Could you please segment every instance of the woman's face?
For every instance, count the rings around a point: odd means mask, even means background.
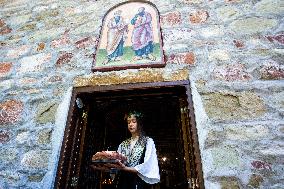
[[[129,130],[131,134],[137,133],[138,132],[137,121],[134,115],[131,115],[131,116],[127,118],[128,127],[128,131]]]

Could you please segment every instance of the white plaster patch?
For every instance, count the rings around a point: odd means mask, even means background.
[[[270,148],[264,150],[260,150],[261,153],[265,155],[276,155],[280,156],[279,155],[283,156],[284,154],[284,145],[279,145],[277,146],[273,146]]]
[[[52,144],[52,154],[50,159],[49,160],[49,164],[48,171],[42,181],[43,187],[44,188],[48,189],[52,189],[53,188],[55,179],[60,152],[64,135],[69,108],[72,95],[72,87],[70,87],[65,94],[63,100],[59,105],[57,109],[57,112],[55,116],[55,128],[52,134],[51,140]]]
[[[203,106],[202,100],[200,95],[198,92],[194,82],[193,78],[190,78],[191,84],[192,95],[194,108],[196,121],[196,125],[198,134],[200,149],[203,149],[204,147],[206,137],[208,132],[206,129],[209,123],[209,119],[207,115]]]
[[[217,50],[212,50],[210,53],[208,59],[209,57],[209,61],[217,60],[224,61],[228,60],[230,59],[230,55],[229,55],[228,51],[220,49],[215,49]]]
[[[23,132],[19,134],[18,134],[16,138],[17,143],[22,144],[28,141],[30,136],[29,132]]]
[[[12,49],[7,52],[6,57],[10,59],[18,58],[23,55],[27,53],[31,48],[31,47],[27,45],[23,45],[17,48],[13,49]]]
[[[263,0],[259,2],[255,5],[256,12],[259,14],[282,14],[283,16],[284,8],[284,1],[282,0]]]
[[[218,26],[210,26],[212,27],[202,28],[200,29],[198,33],[199,33],[199,35],[205,38],[216,37],[222,37],[224,34],[224,29],[222,27]]]
[[[266,127],[262,125],[256,125],[254,126],[249,126],[231,127],[225,128],[226,132],[226,136],[228,140],[239,140],[243,141],[258,140],[262,140],[262,139],[267,137],[269,133],[269,129]]]
[[[36,71],[40,71],[41,67],[42,64],[50,60],[51,58],[51,54],[48,54],[43,53],[39,54],[27,57],[22,58],[19,62],[21,65],[21,67],[19,69],[19,73],[23,73]]]

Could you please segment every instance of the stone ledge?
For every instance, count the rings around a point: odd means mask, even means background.
[[[155,68],[157,69],[149,68],[145,68],[147,69],[131,70],[104,73],[100,72],[85,76],[79,76],[74,79],[74,87],[94,86],[109,85],[119,84],[136,83],[156,82],[175,81],[188,80],[189,78],[189,73],[188,69],[175,70],[163,68]]]

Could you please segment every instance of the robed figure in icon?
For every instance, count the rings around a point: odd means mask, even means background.
[[[126,37],[128,30],[128,26],[121,15],[122,11],[121,10],[117,10],[114,14],[114,17],[110,19],[110,20],[107,25],[108,29],[107,36],[107,45],[106,49],[107,53],[107,60],[103,63],[105,64],[111,61],[120,61],[123,54],[123,48]]]
[[[135,60],[141,60],[142,58],[146,58],[152,60],[153,62],[156,58],[152,55],[154,46],[153,41],[154,39],[153,34],[153,30],[151,22],[152,22],[152,17],[150,13],[146,12],[144,7],[140,7],[137,14],[135,15],[131,21],[131,24],[134,25],[131,42],[132,40],[132,47],[135,53],[134,61]]]

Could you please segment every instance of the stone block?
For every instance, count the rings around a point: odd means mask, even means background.
[[[58,36],[60,36],[64,33],[65,29],[63,28],[58,28],[54,29],[54,28],[46,30],[47,29],[42,28],[41,29],[35,32],[31,35],[30,35],[28,39],[31,43],[47,41],[48,40],[52,40],[58,38]]]
[[[4,26],[5,26],[6,23],[5,22],[3,19],[0,19],[0,28]]]
[[[69,63],[73,57],[73,54],[71,53],[64,53],[60,55],[56,62],[56,65],[59,66]]]
[[[97,73],[90,75],[89,75],[82,77],[76,77],[74,80],[74,87],[91,86],[110,85],[114,84],[137,83],[150,82],[169,81],[173,81],[188,80],[189,78],[189,74],[188,69],[173,70],[171,69],[159,69],[155,68],[151,69],[147,68],[146,69],[142,69],[129,71],[115,72],[105,74],[101,73]]]
[[[35,16],[34,16],[37,21],[40,21],[48,19],[48,20],[53,19],[57,16],[59,15],[59,10],[55,9],[50,9],[47,7],[46,9],[45,7],[43,11],[43,9],[39,10],[41,9],[35,10],[35,9],[32,11],[37,12],[37,14],[35,13],[34,12]]]
[[[280,65],[279,63],[275,62],[268,62],[263,65],[260,70],[259,69],[261,79],[269,80],[273,80],[282,79],[284,78],[284,65]]]
[[[249,34],[253,34],[267,31],[271,29],[277,25],[278,23],[279,22],[275,19],[259,18],[255,17],[251,17],[251,18],[242,19],[240,20],[236,20],[229,25],[229,28],[235,32],[235,33],[240,35]]]
[[[50,142],[51,134],[51,130],[49,129],[44,129],[46,130],[42,130],[37,134],[37,138],[36,140],[37,144],[49,144]]]
[[[0,77],[4,77],[7,76],[10,72],[12,67],[12,63],[10,62],[0,62]]]
[[[37,49],[36,49],[38,52],[41,51],[45,49],[45,43],[41,42],[37,44]]]
[[[244,1],[242,0],[224,0],[226,4],[227,3],[238,3]]]
[[[97,45],[98,39],[95,39],[91,37],[88,37],[84,38],[75,42],[75,46],[80,49],[82,48],[86,48],[87,47],[92,46],[92,47]]]
[[[284,152],[283,145],[279,144],[275,144],[271,143],[269,146],[265,146],[261,149],[257,151],[261,153],[260,154],[267,156],[277,156],[282,157],[284,156]]]
[[[0,144],[2,144],[7,143],[10,139],[12,135],[11,132],[3,130],[0,130]]]
[[[230,21],[235,19],[239,16],[241,15],[240,10],[238,8],[230,6],[223,6],[221,7],[216,9],[218,19],[222,22],[225,22]]]
[[[63,18],[59,18],[49,19],[44,21],[43,24],[46,29],[50,29],[62,27],[64,26],[67,27],[69,26],[70,28],[71,25],[64,17]]]
[[[37,149],[29,151],[23,155],[23,159],[21,161],[21,165],[28,168],[36,168],[38,169],[47,168],[49,160],[50,152],[49,150],[42,150]]]
[[[24,86],[28,86],[36,84],[39,80],[40,79],[29,77],[22,77],[22,78],[18,80],[18,85]]]
[[[11,17],[7,22],[12,25],[15,26],[20,25],[26,23],[31,19],[32,15],[33,14],[28,13],[28,14],[21,15],[19,16]]]
[[[268,96],[266,100],[266,103],[269,104],[270,107],[274,109],[273,110],[274,113],[279,112],[279,115],[283,115],[284,111],[284,91],[282,92],[273,93],[272,90],[271,92]]]
[[[6,100],[8,101],[0,102],[0,126],[4,124],[11,124],[15,123],[21,119],[21,114],[23,110],[24,106],[22,102],[17,100]]]
[[[13,80],[15,79],[10,79],[6,80],[0,81],[0,89],[3,91],[10,89],[13,87],[15,81]]]
[[[199,35],[204,38],[214,38],[212,37],[216,38],[224,36],[224,28],[221,26],[214,25],[212,26],[204,27],[199,29],[198,32]]]
[[[252,167],[257,170],[267,170],[272,171],[272,167],[270,166],[273,166],[269,163],[257,160],[255,160],[251,162]]]
[[[218,131],[210,130],[207,135],[206,141],[205,143],[205,147],[208,148],[217,147],[221,145],[226,138],[225,133],[222,131]]]
[[[195,63],[195,56],[193,52],[184,52],[186,53],[171,54],[171,55],[167,57],[167,63],[183,64],[187,64],[192,65]]]
[[[279,131],[283,134],[284,134],[284,125],[282,125],[279,127]]]
[[[4,35],[8,34],[12,32],[12,29],[8,26],[6,25],[0,28],[0,35]]]
[[[161,15],[161,24],[165,26],[175,26],[180,25],[182,21],[181,18],[181,13],[177,11],[173,12],[171,12]]]
[[[229,140],[249,141],[256,140],[263,140],[263,138],[267,138],[268,137],[270,133],[268,128],[266,126],[262,125],[257,125],[253,126],[241,125],[243,126],[239,126],[225,127],[224,131],[226,134],[226,139]]]
[[[197,10],[195,11],[190,13],[189,16],[189,20],[191,24],[200,24],[206,22],[207,18],[208,20],[209,14],[206,10]]]
[[[266,112],[266,108],[262,99],[254,93],[250,92],[239,92],[223,93],[217,92],[215,93],[204,94],[203,97],[202,95],[205,108],[205,110],[210,118],[214,120],[236,120],[251,119],[256,118],[262,116]]]
[[[51,122],[54,123],[55,121],[55,115],[58,105],[56,102],[46,102],[48,103],[43,103],[38,106],[37,110],[37,114],[35,119],[37,123],[43,124]]]
[[[25,45],[18,47],[14,49],[8,50],[7,54],[6,55],[7,58],[9,59],[13,59],[18,58],[23,55],[27,54],[31,48],[29,45]]]
[[[218,170],[219,169],[231,169],[240,167],[241,161],[240,162],[240,157],[236,149],[232,147],[228,146],[223,147],[213,148],[212,149],[213,166]]]
[[[209,61],[217,60],[218,61],[226,61],[230,59],[230,55],[228,51],[224,49],[216,49],[211,51],[210,50],[208,57]]]
[[[42,53],[34,55],[26,57],[25,57],[19,60],[20,66],[18,73],[22,74],[30,72],[37,72],[41,71],[44,67],[43,68],[43,64],[51,60],[51,53]]]
[[[57,75],[49,77],[47,81],[51,83],[53,83],[63,81],[63,77],[59,75]]]
[[[52,48],[56,48],[64,46],[70,43],[69,34],[69,30],[67,31],[65,31],[63,35],[62,35],[60,39],[56,39],[51,42],[51,46]]]
[[[187,39],[189,39],[197,35],[196,34],[196,33],[190,29],[188,28],[173,28],[163,31],[163,39],[165,43],[181,41]]]
[[[72,30],[70,30],[70,34],[72,35],[76,35],[91,34],[96,33],[99,29],[101,25],[100,21],[96,20],[91,20],[93,21],[86,22],[86,23],[79,26]]]
[[[0,162],[3,163],[7,164],[12,163],[13,163],[17,160],[18,156],[18,150],[15,148],[1,148],[0,151],[1,156],[0,157]]]
[[[226,65],[220,66],[214,69],[213,72],[213,78],[218,79],[216,80],[231,81],[248,81],[252,79],[252,75],[248,73],[247,72],[245,66],[242,64],[229,64],[231,65]]]
[[[7,180],[10,185],[11,183],[11,188],[16,188],[14,187],[13,186],[13,185],[16,186],[16,182],[20,181],[21,177],[22,176],[18,173],[20,172],[8,170],[1,170],[0,172],[0,176],[6,180],[6,182]],[[0,183],[1,185],[1,181],[0,179]],[[5,189],[7,187],[3,188]]]
[[[275,42],[281,44],[279,45],[284,45],[284,34],[277,34],[279,35],[274,35],[266,36],[269,41],[271,42]]]
[[[250,177],[249,181],[248,186],[254,188],[260,188],[261,184],[264,180],[262,176],[260,175],[252,174]]]
[[[38,25],[34,22],[30,22],[28,23],[27,23],[22,26],[17,30],[23,32],[28,32],[36,30],[37,26]]]
[[[28,181],[33,182],[41,182],[45,174],[41,173],[35,173],[28,176]]]
[[[233,40],[234,45],[238,48],[242,48],[246,45],[245,44],[243,41],[239,40]]]
[[[24,131],[26,132],[20,132],[16,137],[16,141],[18,144],[22,144],[27,143],[30,139],[31,135],[30,137],[30,132]]]
[[[221,186],[221,189],[240,189],[241,187],[239,179],[235,177],[227,177],[223,176],[225,177],[219,177],[221,178],[217,179],[219,182]]]
[[[205,1],[203,0],[178,0],[178,1],[188,4],[199,4]]]
[[[261,0],[255,4],[255,9],[256,13],[261,14],[259,15],[264,15],[266,14],[271,15],[276,14],[283,15],[284,9],[284,2],[281,0]]]

